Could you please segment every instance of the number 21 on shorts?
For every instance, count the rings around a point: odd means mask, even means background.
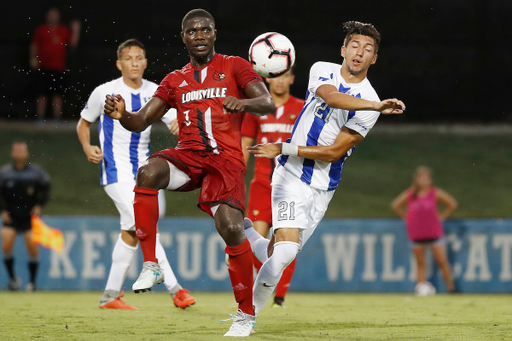
[[[295,202],[293,201],[289,202],[285,201],[281,201],[278,205],[279,210],[278,211],[278,219],[279,221],[288,220],[295,220]]]

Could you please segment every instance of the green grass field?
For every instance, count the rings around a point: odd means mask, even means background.
[[[444,295],[422,298],[411,295],[339,294],[309,294],[290,293],[287,297],[285,309],[272,309],[268,304],[258,317],[255,332],[249,339],[256,340],[469,340],[512,340],[512,296],[456,295],[450,296]],[[101,310],[96,306],[101,293],[68,293],[56,292],[18,293],[0,292],[0,340],[30,340],[34,339],[53,340],[222,340],[232,321],[220,322],[237,310],[232,295],[225,293],[194,293],[198,303],[187,310],[180,310],[174,307],[169,296],[163,293],[136,295],[128,292],[124,300],[140,308],[136,311]]]
[[[398,194],[409,186],[415,168],[422,164],[430,166],[434,171],[434,179],[437,185],[452,194],[459,202],[459,209],[454,213],[453,218],[512,218],[510,207],[512,200],[512,182],[510,176],[512,165],[512,134],[503,133],[493,134],[473,134],[438,132],[404,132],[394,133],[392,128],[382,132],[377,129],[358,145],[353,155],[347,160],[341,184],[329,207],[326,217],[384,218],[395,217],[389,204]],[[40,127],[28,124],[0,124],[0,165],[9,162],[11,142],[19,137],[26,140],[33,155],[32,161],[41,164],[52,177],[52,199],[44,213],[52,215],[117,215],[115,207],[99,184],[99,166],[88,163],[76,136],[74,124]],[[207,216],[196,208],[198,191],[190,193],[167,193],[167,216]],[[175,145],[176,139],[159,126],[152,132],[152,150],[156,151]],[[97,127],[93,128],[92,140],[97,141]],[[253,172],[250,165],[247,178],[248,183]]]

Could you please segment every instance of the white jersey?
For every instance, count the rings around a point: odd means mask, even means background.
[[[85,120],[92,123],[99,119],[99,137],[101,147],[104,157],[100,164],[101,180],[101,186],[119,182],[131,181],[135,179],[137,170],[150,155],[150,140],[151,126],[139,134],[126,130],[119,122],[104,114],[104,107],[106,95],[120,94],[126,102],[126,111],[136,112],[142,108],[152,97],[158,86],[154,83],[143,79],[142,86],[138,89],[131,88],[125,84],[122,77],[96,87],[90,96],[86,105],[80,116]],[[161,120],[167,124],[176,117],[176,110],[171,108]]]
[[[321,85],[328,84],[335,86],[340,92],[371,101],[381,101],[366,77],[361,83],[347,83],[341,75],[341,65],[327,62],[317,62],[311,68],[307,94],[303,109],[296,121],[291,136],[290,143],[300,146],[328,146],[333,144],[343,126],[355,131],[365,137],[371,128],[375,125],[380,113],[375,111],[351,111],[329,107],[321,97],[316,96],[316,91]],[[345,160],[352,152],[354,147],[339,160],[333,163],[285,155],[280,155],[278,167],[282,166],[289,172],[298,177],[304,182],[312,187],[323,190],[335,190],[340,182]]]

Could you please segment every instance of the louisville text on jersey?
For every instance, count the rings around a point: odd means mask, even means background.
[[[215,87],[213,88],[201,89],[188,92],[182,94],[182,103],[186,103],[205,99],[226,98],[227,96],[227,87]]]
[[[261,124],[260,128],[263,133],[271,133],[275,132],[284,133],[291,133],[293,129],[293,125],[292,124],[274,123],[264,123],[266,124]]]

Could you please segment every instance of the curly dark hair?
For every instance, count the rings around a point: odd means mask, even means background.
[[[351,39],[354,34],[358,34],[366,36],[373,38],[375,45],[375,53],[379,52],[378,51],[381,39],[381,35],[373,25],[369,23],[363,23],[356,21],[348,21],[343,24],[344,29],[347,33],[344,40],[344,47],[349,43]]]

